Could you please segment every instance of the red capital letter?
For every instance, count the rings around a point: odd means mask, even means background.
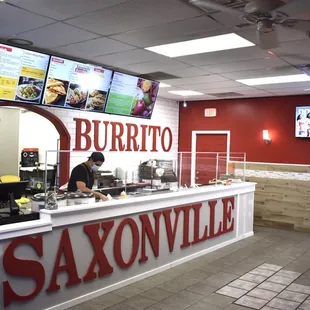
[[[181,207],[177,207],[179,208],[174,208],[175,217],[174,222],[173,228],[172,229],[171,219],[171,215],[172,209],[168,209],[163,211],[163,213],[165,220],[166,232],[168,241],[169,249],[170,252],[173,252],[176,235],[178,224],[179,215],[182,209]]]
[[[100,147],[99,142],[99,129],[101,121],[95,120],[93,120],[94,128],[94,146],[96,150],[97,151],[101,151],[101,152],[105,150],[107,145],[107,138],[108,128],[109,122],[105,121],[103,122],[104,126],[104,132],[105,130],[104,139],[104,143],[103,147]]]
[[[192,206],[192,207],[194,211],[194,224],[193,222],[194,228],[194,239],[192,242],[192,244],[196,244],[200,242],[205,241],[207,238],[208,228],[207,224],[204,228],[203,236],[201,237],[199,237],[200,231],[200,209],[202,208],[202,204],[200,203],[198,204]]]
[[[92,224],[84,226],[84,231],[88,236],[92,244],[94,251],[94,255],[92,260],[89,266],[86,274],[83,278],[84,281],[88,281],[96,279],[98,275],[98,277],[102,277],[113,272],[113,267],[109,263],[104,251],[104,247],[111,230],[114,225],[114,221],[110,221],[108,222]],[[95,273],[94,269],[97,263],[99,264],[99,271]],[[101,239],[99,234],[100,226],[104,233]]]
[[[149,135],[150,135],[152,131],[152,147],[151,152],[158,152],[157,147],[157,130],[158,132],[159,137],[161,134],[161,128],[158,126],[149,126]]]
[[[86,151],[90,149],[91,147],[91,139],[89,135],[89,134],[91,130],[91,123],[90,121],[86,119],[82,119],[74,118],[74,120],[76,123],[76,131],[75,148],[72,150],[77,151]],[[82,144],[82,137],[84,137],[86,141],[85,147],[83,149]],[[82,126],[83,122],[85,126],[85,130],[86,131],[82,132]]]
[[[147,151],[146,146],[146,136],[148,125],[140,125],[141,129],[142,129],[141,138],[141,147],[140,151],[142,152],[146,152]]]
[[[165,152],[169,152],[171,150],[173,141],[173,135],[171,129],[169,127],[165,127],[162,133],[161,139],[161,143],[163,151]],[[168,147],[165,146],[165,141],[168,141]],[[168,138],[165,137],[166,133],[168,133]]]
[[[192,244],[189,241],[189,227],[190,211],[192,207],[191,205],[189,206],[182,207],[183,213],[183,242],[180,247],[183,248],[188,247]]]
[[[39,294],[42,289],[44,285],[45,279],[45,273],[43,265],[38,261],[22,259],[16,258],[14,254],[16,248],[21,245],[25,244],[29,244],[35,251],[39,258],[43,256],[43,246],[42,235],[40,235],[36,237],[29,237],[31,236],[17,238],[12,241],[4,253],[3,258],[3,267],[6,273],[12,276],[30,278],[34,279],[35,283],[35,287],[33,291],[27,295],[19,295],[15,293],[8,281],[3,282],[3,289],[4,307],[9,306],[13,301],[21,302],[25,302],[30,300],[34,298]]]
[[[112,144],[110,152],[111,151],[123,151],[125,150],[125,146],[122,141],[122,137],[124,133],[124,128],[122,123],[116,122],[111,122],[112,128]],[[116,146],[116,140],[118,143],[118,149]],[[119,128],[118,132],[117,134],[117,128]]]
[[[230,198],[226,198],[222,199],[223,205],[223,233],[230,232],[234,230],[234,218],[232,218],[232,210],[234,210],[234,197],[228,197]],[[228,223],[231,223],[230,227],[228,227]],[[229,203],[230,201],[231,205],[229,207]]]
[[[126,124],[127,128],[127,146],[126,151],[137,151],[139,150],[139,146],[136,140],[136,139],[138,135],[138,126],[135,124]],[[133,147],[130,146],[132,145]]]
[[[129,218],[126,218],[120,223],[115,234],[114,245],[114,257],[119,267],[123,269],[128,268],[133,264],[136,258],[139,248],[139,232],[138,227],[136,223],[133,219]],[[122,253],[122,239],[124,227],[128,224],[129,225],[132,233],[132,245],[131,249],[126,245],[126,250],[131,251],[131,255],[128,262],[126,263],[123,258]]]
[[[60,285],[57,284],[57,277],[58,273],[62,272],[66,272],[68,275],[68,279],[66,283],[66,288],[80,283],[81,279],[78,276],[78,274],[74,256],[68,228],[63,230],[56,257],[56,258],[53,270],[49,287],[46,290],[47,293],[51,292],[56,291],[60,289]],[[60,265],[62,254],[64,254],[65,261],[65,265],[61,266]]]
[[[142,232],[141,230],[142,237],[141,252],[141,256],[139,260],[139,262],[143,262],[148,260],[148,256],[146,256],[146,236],[147,234],[149,240],[155,257],[159,257],[159,234],[160,218],[161,212],[155,212],[154,211],[153,216],[155,220],[155,233],[150,222],[149,216],[147,214],[141,215],[139,217],[142,223]]]
[[[220,221],[218,229],[218,230],[215,234],[215,210],[217,203],[217,201],[209,201],[208,204],[209,204],[210,212],[210,221],[209,228],[210,226],[209,236],[208,238],[210,239],[218,236],[222,234],[222,222]]]

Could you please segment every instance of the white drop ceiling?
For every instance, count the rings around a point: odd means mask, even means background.
[[[176,76],[172,79],[160,80],[173,87],[160,89],[160,97],[176,100],[183,100],[182,97],[169,93],[169,91],[191,90],[204,93],[204,95],[189,98],[185,100],[222,99],[213,95],[220,93],[233,93],[224,98],[249,97],[258,97],[301,94],[310,94],[310,82],[264,85],[249,87],[234,80],[298,74],[303,73],[293,65],[310,64],[310,39],[304,34],[294,30],[279,28],[279,47],[272,50],[273,55],[257,46],[174,58],[169,58],[144,50],[145,47],[196,39],[233,32],[254,43],[256,42],[255,27],[252,26],[237,30],[233,25],[244,22],[226,13],[214,13],[211,17],[179,0],[6,0],[0,3],[0,40],[4,43],[12,37],[33,41],[33,48],[100,64],[107,67],[138,75],[145,75],[159,72]],[[303,12],[303,17],[310,19],[310,12]]]

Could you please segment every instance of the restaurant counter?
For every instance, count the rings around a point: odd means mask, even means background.
[[[0,257],[2,261],[0,269],[0,278],[4,280],[0,309],[30,309],[34,310],[51,309],[65,309],[157,273],[253,235],[253,214],[255,183],[239,183],[226,186],[222,185],[185,189],[174,192],[129,196],[125,199],[119,199],[91,204],[62,207],[57,210],[40,210],[40,220],[0,226]]]

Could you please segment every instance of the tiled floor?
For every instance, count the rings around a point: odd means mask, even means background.
[[[310,310],[310,233],[303,233],[264,228],[255,226],[255,236],[229,246],[156,275],[74,307],[70,310],[141,310],[145,309],[150,310],[180,310],[184,309],[191,310],[241,310],[251,309],[274,310]]]

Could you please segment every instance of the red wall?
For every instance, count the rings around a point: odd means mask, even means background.
[[[229,130],[231,133],[231,152],[246,152],[247,156],[247,161],[256,162],[290,163],[293,164],[310,164],[310,139],[305,139],[295,138],[295,110],[296,106],[310,105],[310,96],[291,96],[287,97],[257,98],[246,99],[224,100],[193,102],[188,102],[187,109],[180,105],[179,151],[190,151],[191,147],[191,132],[194,130]],[[217,108],[217,116],[213,118],[204,118],[204,110],[207,108]],[[262,139],[262,131],[268,129],[273,142],[267,146]]]

